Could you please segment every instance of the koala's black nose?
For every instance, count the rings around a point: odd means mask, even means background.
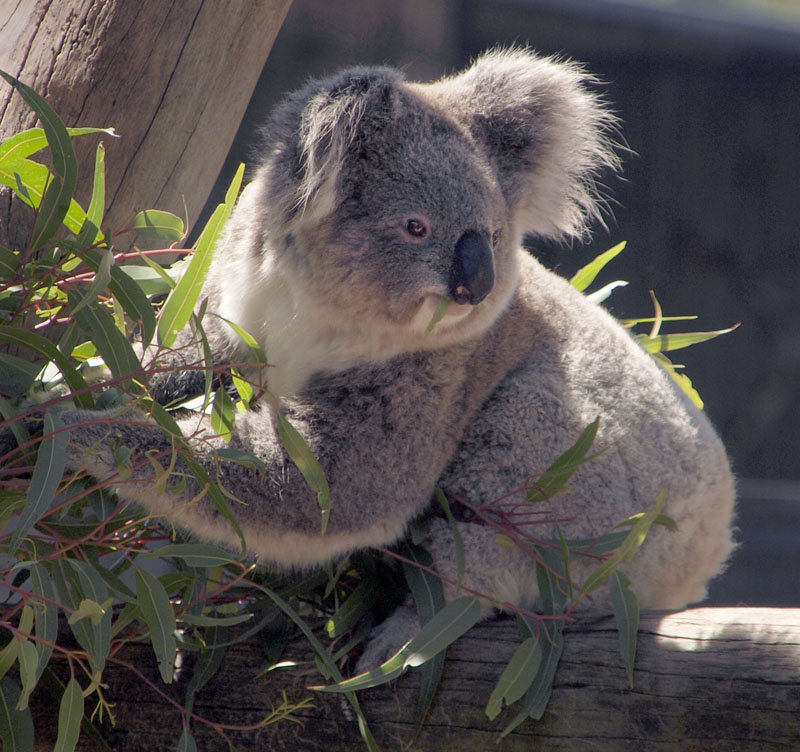
[[[488,240],[475,231],[468,231],[457,242],[455,250],[455,257],[450,278],[450,293],[454,301],[459,304],[469,303],[475,305],[481,302],[489,293],[493,287],[495,275],[492,251]]]

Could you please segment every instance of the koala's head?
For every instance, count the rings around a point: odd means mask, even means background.
[[[608,135],[613,119],[586,86],[587,77],[576,65],[543,59],[524,49],[487,53],[461,74],[429,84],[407,83],[397,71],[381,68],[356,68],[308,85],[290,97],[278,109],[267,132],[270,149],[257,177],[264,211],[259,235],[271,266],[302,282],[305,295],[334,319],[382,328],[385,334],[403,339],[410,348],[438,346],[483,333],[503,310],[515,289],[521,236],[524,231],[546,236],[579,236],[598,211],[595,175],[602,168],[617,165]],[[447,313],[428,338],[426,328],[442,298],[450,302]]]

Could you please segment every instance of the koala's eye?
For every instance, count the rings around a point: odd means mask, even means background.
[[[491,240],[493,249],[498,245],[502,234],[502,231],[498,229],[493,232]]]
[[[412,218],[406,221],[405,229],[408,234],[416,238],[424,238],[428,233],[428,228],[426,224],[422,219]]]

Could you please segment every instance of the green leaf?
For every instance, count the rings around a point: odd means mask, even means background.
[[[100,253],[100,260],[96,268],[96,273],[90,284],[82,294],[82,296],[75,306],[71,308],[71,313],[74,317],[78,311],[90,303],[95,301],[98,295],[106,290],[111,278],[111,271],[114,260],[113,253],[109,248]]]
[[[71,677],[65,689],[61,701],[59,711],[58,734],[53,752],[73,752],[76,748],[80,730],[81,721],[83,717],[84,701],[82,690],[76,679]]]
[[[228,564],[237,562],[236,558],[222,549],[210,544],[190,543],[183,544],[169,544],[149,553],[143,554],[144,558],[152,558],[168,556],[180,559],[189,566],[198,568],[224,566]]]
[[[80,610],[82,601],[86,599],[100,606],[100,610],[92,610],[92,618],[68,623],[72,631],[89,653],[90,664],[95,672],[102,672],[110,650],[110,639],[112,615],[109,593],[102,576],[94,566],[87,562],[70,559],[66,561],[65,577],[71,584],[71,600],[66,602],[70,604],[74,610]],[[54,580],[59,584],[54,569]]]
[[[132,220],[130,227],[143,237],[171,242],[181,241],[185,234],[184,221],[179,217],[167,211],[150,209],[139,212]]]
[[[135,322],[142,323],[141,339],[143,346],[147,346],[151,341],[155,332],[156,324],[155,314],[152,305],[139,285],[134,282],[120,267],[114,265],[111,269],[111,279],[109,283],[109,288],[122,307],[126,314]],[[86,260],[94,255],[96,251],[88,251],[83,255]]]
[[[29,640],[20,640],[20,650],[18,658],[19,664],[19,671],[22,687],[22,691],[15,709],[22,711],[28,707],[28,699],[30,694],[36,686],[37,679],[36,675],[38,660],[38,654],[35,645]]]
[[[184,268],[175,264],[167,271],[144,256],[155,268],[149,266],[127,265],[118,267],[125,276],[130,280],[147,296],[154,296],[167,294],[176,286],[172,276],[176,268]]]
[[[0,353],[0,392],[10,396],[20,396],[26,394],[41,370],[39,366],[29,361],[7,353]]]
[[[211,417],[211,424],[214,431],[228,443],[232,436],[235,423],[236,411],[233,401],[224,386],[220,386],[215,393],[212,404]]]
[[[659,334],[654,337],[644,334],[637,335],[638,342],[649,352],[654,353],[665,352],[685,348],[701,342],[707,341],[731,332],[738,328],[739,323],[729,328],[711,331],[671,334]]]
[[[611,556],[588,575],[581,588],[578,599],[596,590],[609,580],[620,564],[631,559],[643,542],[651,527],[660,516],[667,497],[666,489],[659,493],[656,503],[655,509],[638,517],[618,548]]]
[[[19,255],[8,248],[0,245],[0,280],[11,280],[15,278],[20,264]]]
[[[97,145],[95,163],[93,189],[85,222],[77,238],[78,245],[84,249],[101,242],[104,238],[100,228],[102,223],[105,207],[105,150],[102,142]]]
[[[12,556],[16,551],[20,542],[28,533],[33,526],[50,507],[63,477],[66,461],[66,449],[70,431],[64,429],[56,417],[51,413],[45,413],[44,418],[43,433],[45,438],[41,441],[25,504],[9,544],[8,555]]]
[[[395,678],[405,672],[407,668],[420,666],[447,647],[476,623],[480,617],[480,604],[475,596],[465,596],[451,602],[440,611],[421,629],[419,633],[393,657],[379,667],[369,672],[329,686],[317,688],[322,691],[333,692],[355,691],[381,685]]]
[[[58,368],[67,383],[73,396],[73,400],[77,406],[91,409],[94,405],[87,383],[70,362],[49,340],[32,332],[24,331],[17,327],[0,325],[0,340],[5,342],[35,351],[44,356]]]
[[[266,355],[261,347],[253,336],[234,322],[218,315],[218,317],[234,330],[248,350],[249,354],[252,359],[253,364],[264,365],[268,364]]]
[[[520,699],[528,690],[540,668],[542,657],[542,652],[537,638],[529,636],[518,648],[503,672],[489,699],[485,712],[489,720],[493,720],[500,714],[504,703],[507,707]]]
[[[272,590],[262,587],[261,589],[298,627],[305,637],[315,650],[329,675],[339,682],[342,682],[342,675],[332,657],[305,622],[285,601]],[[379,752],[376,742],[368,727],[365,717],[354,692],[346,692],[345,695],[357,716],[360,732],[370,752]]]
[[[535,485],[528,493],[526,500],[530,504],[549,500],[557,493],[565,488],[569,480],[581,466],[595,457],[598,456],[599,452],[587,457],[588,452],[592,445],[596,436],[600,420],[599,417],[585,428],[573,446],[566,450],[536,481]]]
[[[377,597],[377,583],[373,578],[365,577],[339,607],[332,617],[327,621],[325,626],[328,636],[332,639],[342,635],[358,622],[361,617],[370,610]]]
[[[15,710],[20,696],[20,687],[8,677],[3,676],[0,682],[0,737],[3,752],[31,752],[34,748],[34,732],[32,716],[29,709],[22,711]]]
[[[197,745],[193,737],[188,728],[184,728],[178,743],[177,752],[197,752]]]
[[[161,311],[158,322],[159,342],[169,348],[174,342],[178,332],[186,326],[199,298],[221,232],[230,215],[243,177],[244,165],[241,164],[226,194],[226,201],[216,208],[197,241],[196,250],[184,274],[170,294]]]
[[[16,639],[12,639],[0,652],[0,677],[4,677],[7,672],[14,664],[17,660],[19,655],[20,641]]]
[[[0,143],[0,165],[11,165],[15,162],[29,157],[48,146],[47,138],[43,128],[31,128],[14,135]],[[89,134],[104,133],[113,137],[118,137],[113,128],[78,127],[80,128],[67,128],[67,132],[71,138]]]
[[[563,623],[559,621],[548,621],[542,623],[541,629],[544,633],[539,642],[541,650],[541,663],[534,679],[527,691],[522,702],[522,709],[518,714],[502,731],[501,738],[506,736],[528,718],[540,720],[544,713],[550,698],[556,671],[563,651]]]
[[[433,563],[430,553],[420,546],[407,545],[404,551],[405,557],[422,566],[403,562],[403,571],[414,600],[420,620],[421,626],[427,624],[445,605],[445,600],[442,580],[434,574],[420,567],[431,567]]]
[[[225,647],[210,647],[202,651],[195,662],[193,672],[186,689],[186,710],[191,712],[197,692],[215,675],[221,664],[227,651]],[[214,646],[225,641],[228,631],[224,626],[206,628],[204,635],[207,644]]]
[[[16,88],[27,103],[38,115],[44,129],[51,152],[53,164],[53,179],[48,187],[42,200],[33,230],[30,246],[31,250],[37,250],[57,231],[68,211],[77,182],[77,160],[70,137],[62,121],[48,103],[32,89],[1,70],[0,75]]]
[[[81,295],[76,291],[70,291],[69,298],[71,307],[75,313],[75,319],[84,331],[89,333],[99,353],[114,376],[122,380],[121,385],[125,389],[137,390],[130,377],[142,370],[141,364],[129,341],[116,326],[112,315],[93,300],[80,308]]]
[[[25,203],[37,210],[42,205],[42,201],[48,187],[51,183],[52,177],[50,172],[44,165],[28,160],[22,160],[14,165],[15,169],[12,174],[0,167],[0,184],[6,185],[16,192]],[[63,218],[63,225],[72,232],[78,234],[84,223],[86,216],[84,211],[74,199],[69,202],[67,213]]]
[[[175,637],[176,622],[174,611],[164,587],[158,579],[142,568],[137,568],[136,572],[137,592],[137,601],[149,629],[151,642],[158,661],[159,670],[164,683],[171,683],[173,678],[175,660],[177,648]]]
[[[194,626],[209,627],[219,626],[220,627],[232,626],[249,621],[253,619],[253,613],[246,613],[228,616],[218,616],[214,617],[202,614],[192,614],[185,611],[180,617],[181,620]]]
[[[631,581],[624,573],[617,571],[612,575],[610,593],[612,606],[618,630],[620,650],[626,669],[631,688],[634,683],[633,676],[639,621],[639,610],[638,601],[634,592],[630,589]]]
[[[447,310],[452,302],[451,298],[444,296],[442,296],[439,301],[432,317],[424,333],[425,337],[429,336],[432,332],[437,323],[439,323],[446,314]]]
[[[602,269],[625,248],[626,242],[623,241],[597,257],[587,265],[583,267],[569,280],[571,285],[578,291],[584,291],[591,284]]]
[[[329,487],[323,469],[303,438],[295,428],[280,412],[276,410],[278,435],[287,453],[302,475],[310,489],[316,494],[321,513],[321,531],[323,535],[326,530],[331,507],[331,500]]]
[[[58,612],[56,592],[51,578],[45,566],[39,563],[31,563],[27,565],[30,576],[30,585],[32,592],[42,597],[34,600],[35,635],[39,638],[36,647],[38,654],[38,662],[36,672],[37,682],[48,663],[58,636]]]
[[[268,469],[266,464],[252,453],[241,449],[229,447],[226,447],[214,450],[214,454],[221,459],[227,461],[240,465],[255,473],[266,473]]]

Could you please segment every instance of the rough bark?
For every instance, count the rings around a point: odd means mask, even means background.
[[[121,138],[104,140],[107,150],[107,226],[118,228],[134,209],[157,207],[196,219],[219,172],[291,0],[250,0],[231,3],[212,0],[142,0],[135,2],[116,0],[25,1],[0,0],[0,67],[44,95],[68,125],[114,126]],[[0,138],[34,125],[36,117],[5,82],[0,87]],[[0,201],[0,227],[10,231],[7,241],[25,241],[29,211],[18,215],[7,192]],[[79,160],[85,169],[92,165],[95,144],[84,138],[76,141]]]
[[[498,744],[499,732],[516,712],[514,708],[489,723],[483,711],[491,689],[520,640],[514,620],[505,619],[478,625],[450,649],[443,679],[430,714],[419,736],[413,742],[418,674],[412,671],[391,685],[362,692],[359,696],[371,729],[384,752],[409,749],[424,752],[546,749],[559,751],[608,750],[764,752],[795,749],[800,730],[800,609],[699,609],[671,614],[653,613],[642,616],[634,688],[630,687],[619,655],[617,633],[610,618],[570,625],[550,704],[541,722],[527,721]],[[236,725],[255,724],[281,702],[280,690],[287,689],[290,701],[313,695],[305,687],[322,682],[304,642],[294,643],[283,658],[298,661],[298,668],[277,670],[258,679],[264,647],[256,641],[231,649],[218,674],[197,698],[194,712],[215,722]],[[106,670],[107,696],[116,702],[117,727],[102,730],[115,752],[175,750],[181,730],[180,715],[129,671],[117,668]],[[366,750],[356,726],[339,695],[313,694],[314,708],[297,714],[303,725],[286,721],[255,731],[227,732],[240,750]],[[151,648],[139,646],[126,650],[122,658],[156,682],[158,674]],[[194,720],[190,726],[203,752],[228,751],[228,745],[217,732]],[[54,702],[39,698],[38,713],[48,704],[52,707],[49,719],[40,717],[37,735],[43,741],[54,739]],[[184,677],[167,690],[175,698],[183,697]],[[85,740],[79,750],[95,749]]]

